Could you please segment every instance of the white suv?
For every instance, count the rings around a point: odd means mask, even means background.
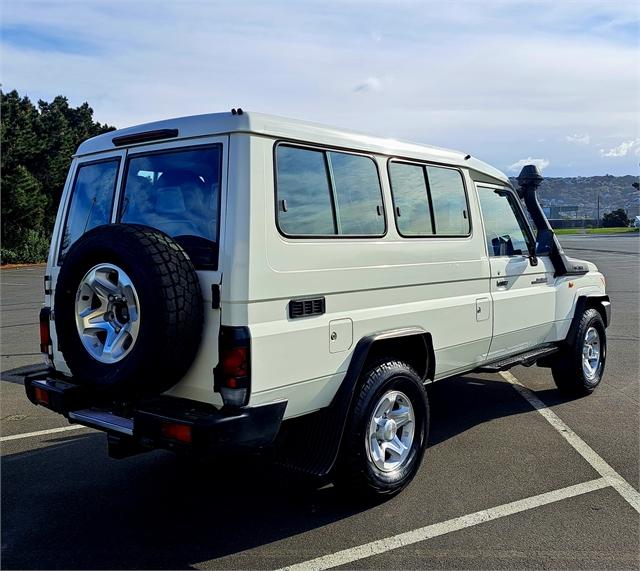
[[[314,476],[327,476],[367,493],[390,495],[406,486],[417,472],[427,443],[429,414],[425,384],[470,371],[500,371],[518,364],[548,366],[560,390],[589,394],[601,381],[606,357],[605,329],[611,317],[604,279],[593,264],[566,257],[537,202],[536,190],[541,178],[534,166],[524,168],[516,190],[503,173],[463,153],[346,132],[313,124],[234,110],[224,113],[174,119],[103,134],[82,144],[74,157],[60,205],[45,276],[45,306],[41,313],[41,342],[51,368],[25,379],[29,400],[65,415],[71,421],[107,431],[110,454],[118,458],[158,447],[200,453],[233,448],[269,448],[278,462]]]

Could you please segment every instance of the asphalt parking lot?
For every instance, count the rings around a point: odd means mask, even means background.
[[[43,267],[1,271],[1,324],[2,568],[277,568],[302,564],[299,568],[592,568],[636,569],[640,567],[640,368],[639,345],[640,301],[640,236],[562,238],[569,255],[594,261],[605,275],[613,306],[613,323],[608,332],[608,359],[604,382],[592,396],[571,401],[559,396],[547,369],[516,367],[507,375],[465,375],[430,386],[432,425],[426,460],[413,484],[400,495],[378,506],[357,505],[330,486],[313,490],[258,459],[228,459],[204,465],[187,463],[161,451],[117,461],[107,458],[105,435],[83,428],[56,432],[67,425],[64,418],[28,403],[21,384],[23,373],[39,362],[37,316],[41,300]]]

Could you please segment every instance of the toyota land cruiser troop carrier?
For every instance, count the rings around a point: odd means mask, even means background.
[[[538,203],[535,191],[542,178],[534,166],[524,167],[515,189],[503,173],[464,153],[357,134],[303,122],[234,110],[224,113],[174,119],[107,133],[83,142],[73,159],[56,221],[45,277],[45,302],[40,317],[41,345],[50,369],[24,379],[29,400],[65,415],[69,421],[106,431],[111,456],[122,457],[158,447],[204,454],[218,450],[268,448],[279,462],[304,473],[328,477],[370,494],[392,495],[406,486],[418,470],[427,442],[429,412],[425,384],[470,371],[501,371],[518,364],[548,366],[559,389],[578,395],[590,394],[601,381],[606,357],[605,329],[611,320],[604,279],[593,264],[566,257]]]

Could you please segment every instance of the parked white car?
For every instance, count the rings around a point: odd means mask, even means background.
[[[278,462],[315,476],[331,476],[338,482],[372,494],[391,495],[408,484],[419,468],[428,439],[429,413],[425,384],[472,371],[501,371],[518,364],[549,366],[559,389],[575,394],[588,394],[601,382],[606,358],[606,329],[611,319],[604,278],[593,264],[566,257],[537,202],[536,187],[542,179],[534,166],[524,167],[516,190],[503,173],[463,153],[358,134],[305,122],[236,111],[168,120],[107,133],[82,143],[73,159],[57,216],[45,279],[45,301],[41,316],[41,341],[51,369],[25,379],[28,398],[78,423],[107,431],[110,455],[120,457],[159,447],[202,454],[224,448],[272,448]],[[531,229],[524,208],[536,226]]]

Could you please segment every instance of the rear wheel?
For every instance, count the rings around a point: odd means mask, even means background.
[[[598,386],[602,379],[606,360],[606,330],[600,313],[594,309],[587,309],[580,318],[573,343],[562,348],[552,368],[552,374],[557,387],[564,393],[577,396],[590,394]]]
[[[390,496],[396,494],[409,484],[419,468],[426,446],[428,434],[429,412],[426,392],[418,374],[406,363],[386,358],[373,365],[365,375],[345,432],[336,484],[342,485],[362,495],[375,496]]]

